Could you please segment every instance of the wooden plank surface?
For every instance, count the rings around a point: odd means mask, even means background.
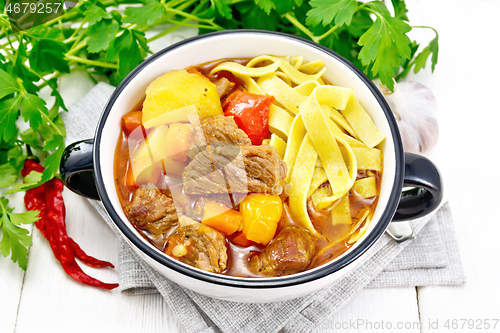
[[[314,333],[319,333],[340,332],[344,333],[359,332],[371,332],[402,331],[410,333],[415,333],[420,332],[419,315],[416,290],[414,287],[405,287],[403,288],[382,288],[368,289],[364,290],[358,294],[338,313],[329,318],[314,331]],[[401,326],[403,329],[396,329]]]
[[[11,261],[9,256],[7,259],[0,255],[0,332],[6,332],[7,333],[14,332],[20,299],[23,287],[25,272],[19,268],[18,264]],[[9,201],[9,206],[14,208],[14,212],[23,212],[23,193],[18,193],[16,194],[6,196]],[[34,228],[29,224],[26,228],[31,231]]]
[[[450,181],[446,184],[467,281],[463,287],[428,286],[418,288],[420,311],[422,319],[422,332],[452,331],[461,332],[481,331],[490,332],[500,332],[500,321],[494,329],[492,319],[500,320],[500,289],[498,281],[500,274],[500,249],[498,242],[500,227],[497,210],[500,202],[500,181],[496,173],[500,161],[499,136],[500,107],[498,102],[500,69],[498,62],[500,51],[497,20],[500,5],[499,1],[426,1],[411,2],[410,13],[419,12],[419,7],[434,8],[429,11],[421,11],[417,18],[410,16],[411,22],[417,25],[431,25],[440,32],[440,47],[439,62],[434,76],[429,76],[428,81],[432,83],[439,105],[440,143],[448,150],[440,160]],[[485,319],[490,319],[490,328],[486,330]],[[444,19],[441,13],[451,13]]]

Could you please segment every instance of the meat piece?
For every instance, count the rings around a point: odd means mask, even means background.
[[[239,129],[235,122],[233,117],[226,117],[222,115],[219,115],[211,117],[207,117],[201,120],[201,126],[205,136],[206,144],[209,144],[213,142],[228,142],[233,143],[239,145],[251,145],[251,142],[247,135],[243,130]]]
[[[174,235],[169,238],[165,252],[168,255],[184,263],[209,272],[220,273],[226,269],[228,256],[227,255],[226,239],[221,233],[210,227],[200,223],[179,227]]]
[[[207,145],[218,143],[232,143],[238,145],[251,145],[251,142],[247,135],[243,130],[239,129],[235,122],[233,117],[226,117],[222,115],[217,115],[217,116],[202,118],[200,125],[201,131],[197,127],[196,129],[192,147],[188,152],[188,156],[192,159],[200,152],[205,150]],[[203,132],[203,134],[199,133]]]
[[[218,94],[221,99],[228,94],[235,85],[235,83],[230,81],[225,77],[221,77],[221,78],[215,81],[214,83],[216,87],[217,91]]]
[[[267,193],[277,195],[281,194],[283,189],[284,181],[287,171],[286,164],[278,155],[275,148],[270,146],[248,146],[246,147],[242,147],[241,151],[244,157],[245,170],[247,174],[248,188],[252,190],[248,192]]]
[[[139,187],[134,192],[131,200],[124,208],[125,214],[130,222],[139,228],[150,232],[153,239],[158,242],[165,242],[171,230],[178,225],[178,217],[177,212],[181,208],[176,208],[173,199],[157,189]]]
[[[263,252],[250,258],[250,268],[253,272],[269,276],[280,276],[293,274],[305,270],[310,263],[315,252],[315,244],[313,238],[305,229],[298,227],[287,227],[280,232],[277,237],[270,242]]]
[[[283,181],[286,175],[286,166],[276,152],[275,147],[265,146],[249,146],[223,145],[215,146],[211,145],[208,149],[198,154],[188,165],[184,170],[182,177],[186,193],[191,194],[226,193],[245,193],[254,192],[280,195],[283,189]]]

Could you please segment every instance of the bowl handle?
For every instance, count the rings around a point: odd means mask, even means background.
[[[72,191],[82,196],[92,199],[100,200],[100,199],[95,182],[93,166],[93,147],[94,139],[87,139],[89,140],[78,141],[67,146],[63,154],[60,166],[60,174],[65,185]]]
[[[392,221],[394,222],[412,220],[427,215],[436,209],[441,203],[443,196],[442,180],[439,172],[436,166],[428,159],[420,155],[407,152],[404,153],[405,161],[404,178],[403,187],[411,187],[411,189],[403,190],[398,207]]]

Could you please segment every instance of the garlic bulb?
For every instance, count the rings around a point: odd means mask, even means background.
[[[435,116],[437,111],[436,100],[431,90],[422,84],[417,82],[408,81],[395,84],[395,90],[393,93],[384,86],[379,84],[380,89],[396,117],[401,136],[403,143],[404,150],[409,152],[422,153],[430,149],[436,144],[439,134],[439,127]]]

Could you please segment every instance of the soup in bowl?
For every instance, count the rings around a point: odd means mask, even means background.
[[[424,215],[436,208],[440,200],[439,172],[424,158],[407,155],[407,166],[395,120],[383,97],[369,79],[343,58],[319,45],[297,37],[276,33],[240,30],[209,34],[180,42],[150,57],[130,74],[113,93],[102,115],[93,141],[76,145],[92,145],[93,165],[99,197],[124,238],[141,258],[166,277],[183,286],[203,294],[223,299],[244,302],[276,301],[304,295],[327,285],[352,270],[382,234],[397,211],[401,220]],[[422,189],[400,200],[403,183]],[[70,186],[73,172],[66,172],[64,178]],[[411,168],[418,161],[419,169]]]

